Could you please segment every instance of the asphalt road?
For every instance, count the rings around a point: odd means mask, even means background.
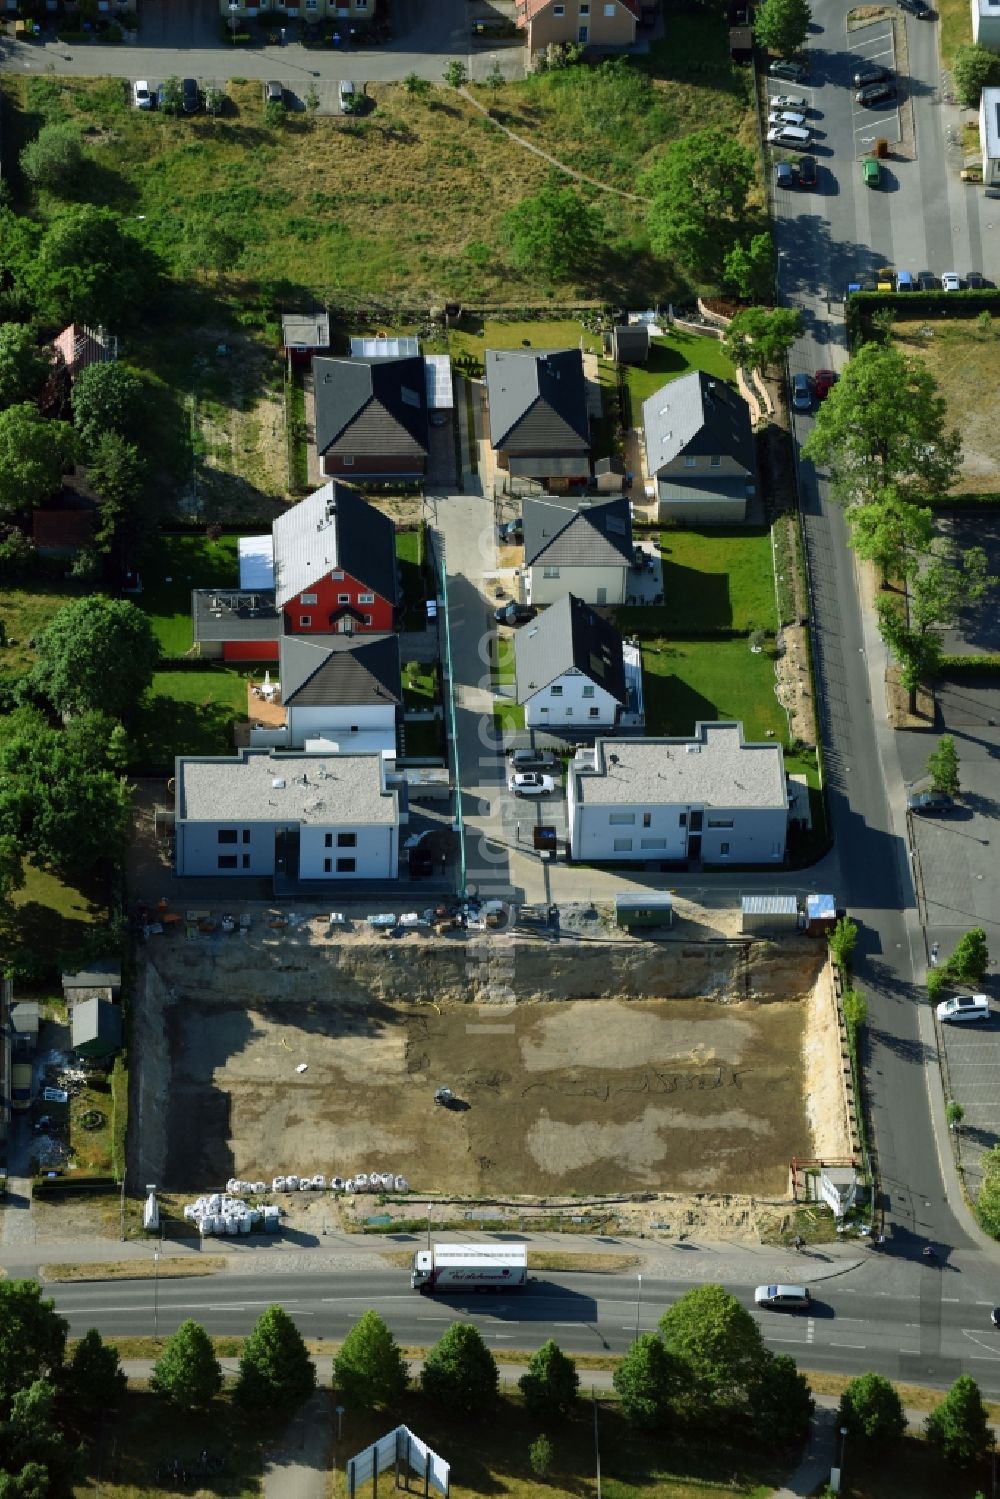
[[[75,1284],[53,1287],[57,1309],[69,1319],[73,1336],[96,1324],[108,1338],[151,1334],[156,1320],[161,1335],[169,1334],[186,1318],[196,1318],[211,1334],[245,1334],[265,1307],[280,1300],[307,1338],[341,1339],[364,1310],[374,1306],[404,1345],[430,1345],[455,1318],[474,1323],[499,1358],[508,1350],[534,1348],[553,1336],[568,1353],[622,1353],[639,1331],[653,1331],[664,1308],[691,1289],[691,1281],[643,1277],[639,1306],[635,1276],[539,1274],[520,1295],[427,1298],[411,1291],[404,1272],[273,1275],[161,1281],[156,1288],[148,1281]],[[986,1392],[1000,1394],[1000,1335],[988,1321],[992,1302],[959,1274],[940,1264],[896,1266],[880,1261],[813,1286],[814,1304],[810,1314],[758,1313],[768,1347],[790,1353],[806,1368],[845,1372],[872,1369],[897,1378],[945,1386],[962,1371],[971,1372]],[[752,1309],[753,1287],[738,1284],[729,1288]]]
[[[854,971],[869,1001],[870,1035],[866,1072],[888,1224],[900,1242],[941,1241],[968,1267],[989,1252],[967,1235],[948,1204],[940,1150],[951,1153],[941,1115],[933,1023],[919,986],[926,970],[926,950],[918,919],[906,830],[905,796],[897,743],[886,722],[883,681],[886,656],[869,612],[863,615],[843,521],[822,477],[802,463],[800,485],[813,594],[814,635],[828,791],[839,869],[838,897],[861,926]],[[813,61],[808,92],[823,139],[817,192],[776,194],[775,217],[782,299],[803,309],[805,333],[789,357],[790,371],[842,368],[846,360],[842,299],[847,280],[885,264],[914,271],[980,268],[995,280],[1000,251],[988,234],[995,206],[958,181],[958,162],[945,143],[960,114],[940,101],[935,24],[905,19],[917,159],[892,161],[886,189],[865,188],[858,163],[857,113],[849,83],[857,34],[846,33],[844,9],[834,0],[816,0],[810,50]],[[919,1297],[920,1329],[933,1327],[938,1310]],[[806,440],[812,418],[795,416],[796,443]],[[991,1255],[979,1264],[986,1276],[995,1261]]]

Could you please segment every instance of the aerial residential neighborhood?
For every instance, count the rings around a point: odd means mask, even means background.
[[[7,0],[0,31],[0,1492],[28,1496],[228,1495],[324,1499],[395,1487],[443,1496],[972,1498],[994,1492],[1000,1394],[1000,906],[996,868],[1000,694],[1000,241],[1000,21],[985,0],[558,3],[554,0],[133,0]]]

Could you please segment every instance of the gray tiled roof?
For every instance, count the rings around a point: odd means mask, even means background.
[[[578,349],[555,351],[523,350],[486,350],[485,365],[492,449],[524,454],[574,454],[590,452],[590,429],[582,356]]]
[[[398,705],[403,701],[398,638],[394,635],[362,636],[333,635],[324,637],[284,636],[280,649],[280,674],[282,701],[285,706],[327,706]]]
[[[384,791],[382,763],[379,754],[347,755],[319,755],[246,750],[234,757],[176,758],[176,811],[178,820],[213,824],[298,822],[319,827],[346,822],[357,824],[394,824],[397,820],[397,793]]]
[[[423,361],[418,355],[399,358],[313,359],[316,450],[321,455],[426,457],[428,450],[426,376]]]
[[[395,550],[395,527],[392,521],[348,487],[332,481],[276,518],[273,525],[276,598],[279,609],[334,568],[346,573],[395,605],[398,597],[397,565]]]
[[[582,502],[527,499],[523,503],[524,565],[528,567],[541,560],[548,565],[562,566],[585,565],[591,566],[632,564],[632,536],[630,504],[626,498],[621,498],[594,504]]]
[[[740,721],[697,722],[693,738],[621,739],[598,739],[595,746],[598,774],[571,768],[578,800],[590,804],[700,805],[710,809],[788,807],[782,748],[778,743],[745,743]]]
[[[621,636],[613,626],[577,597],[567,594],[543,612],[533,623],[518,630],[514,637],[518,702],[522,704],[565,673],[574,668],[621,703],[627,699]]]
[[[683,473],[660,476],[657,482],[659,499],[663,504],[741,500],[747,502],[749,482],[746,477],[736,475],[712,477],[707,475],[701,480],[690,478]]]
[[[711,377],[700,371],[693,371],[662,387],[643,403],[643,423],[648,470],[653,475],[682,455],[689,457],[723,456],[751,476],[755,472],[753,437],[749,408],[739,393],[723,381]]]

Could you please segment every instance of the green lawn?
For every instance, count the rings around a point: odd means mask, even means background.
[[[970,6],[962,0],[936,0],[935,9],[940,25],[940,56],[945,67],[950,68],[955,53],[959,46],[972,44],[972,35]]]
[[[494,684],[498,685],[515,684],[515,661],[513,636],[497,636],[497,654],[493,669]],[[515,731],[524,729],[525,723],[524,708],[510,698],[494,697],[494,722],[499,729]]]
[[[787,719],[774,694],[774,669],[770,653],[752,654],[745,638],[682,640],[653,637],[641,640],[648,735],[690,735],[697,720],[742,719],[747,740],[763,740],[769,730],[782,744],[787,738]]]
[[[675,328],[668,335],[651,339],[649,359],[645,365],[627,366],[624,371],[630,406],[628,425],[634,427],[642,425],[641,407],[645,400],[669,381],[697,368],[712,376],[731,382],[735,381],[735,370],[717,339],[688,333]]]
[[[701,633],[716,630],[748,631],[752,626],[773,633],[777,623],[770,531],[766,528],[707,528],[703,530],[666,529],[660,535],[663,563],[664,605],[619,610],[618,615],[621,628],[663,634],[676,630]]]
[[[403,664],[404,706],[406,710],[425,709],[435,704],[439,699],[437,667],[432,663],[411,661]]]
[[[57,875],[25,860],[25,886],[13,894],[8,910],[0,909],[0,949],[4,962],[24,963],[29,971],[41,974],[49,967],[58,967],[61,955],[75,955],[91,939],[93,924],[107,920],[107,892],[95,885],[91,889],[73,885]]]
[[[184,656],[192,647],[191,590],[201,587],[233,588],[239,583],[238,536],[224,535],[214,541],[202,534],[164,535],[157,539],[153,556],[143,569],[143,593],[135,600],[150,617],[165,656]]]
[[[235,723],[247,717],[247,683],[244,677],[231,670],[206,668],[202,670],[167,671],[156,673],[151,687],[135,716],[132,727],[131,760],[141,766],[158,767],[171,774],[175,754],[221,755],[234,753],[233,730]]]
[[[401,600],[404,612],[404,629],[418,631],[426,628],[426,614],[424,603],[427,594],[422,567],[423,560],[422,535],[420,529],[408,530],[396,530],[396,552],[401,580]]]
[[[5,628],[7,644],[0,646],[0,676],[19,675],[31,669],[35,660],[35,652],[28,643],[41,634],[61,607],[81,595],[84,590],[68,583],[56,583],[45,578],[34,588],[4,587],[0,592],[0,620]]]
[[[441,719],[429,720],[405,721],[404,728],[406,756],[420,758],[443,758],[445,747],[444,725]]]
[[[577,319],[543,319],[524,321],[503,321],[479,318],[467,313],[458,325],[449,330],[449,347],[453,358],[465,354],[482,363],[485,349],[504,349],[527,348],[550,350],[581,347],[589,353],[602,353],[602,337],[586,329]]]

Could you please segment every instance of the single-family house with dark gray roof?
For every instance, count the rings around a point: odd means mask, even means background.
[[[276,608],[284,615],[284,631],[291,634],[386,633],[393,630],[398,599],[398,582],[394,522],[348,487],[329,483],[276,518],[273,524],[273,553]]]
[[[741,395],[726,383],[697,370],[662,387],[643,403],[644,442],[648,477],[656,492],[659,520],[671,519],[694,525],[739,523],[747,519],[748,502],[755,492],[756,476],[755,447],[749,409]]]
[[[485,354],[486,386],[491,442],[497,465],[515,478],[539,480],[555,491],[589,479],[591,436],[582,355],[578,349],[553,351],[521,350],[487,350]]]
[[[523,506],[525,601],[536,607],[544,607],[571,592],[586,603],[599,606],[622,604],[626,598],[628,572],[633,560],[630,504],[626,497],[604,502],[551,498],[525,500]]]
[[[525,709],[525,726],[565,731],[614,727],[627,698],[622,639],[615,627],[575,595],[568,594],[514,634],[517,700]]]
[[[421,479],[426,471],[429,444],[426,375],[423,358],[415,355],[395,358],[317,358],[313,360],[316,453],[324,475],[349,479]]]
[[[394,758],[396,751],[396,726],[403,695],[398,637],[394,635],[364,636],[327,635],[323,638],[287,635],[281,640],[280,655],[281,700],[286,712],[286,748],[337,750],[342,753],[376,752]]]

